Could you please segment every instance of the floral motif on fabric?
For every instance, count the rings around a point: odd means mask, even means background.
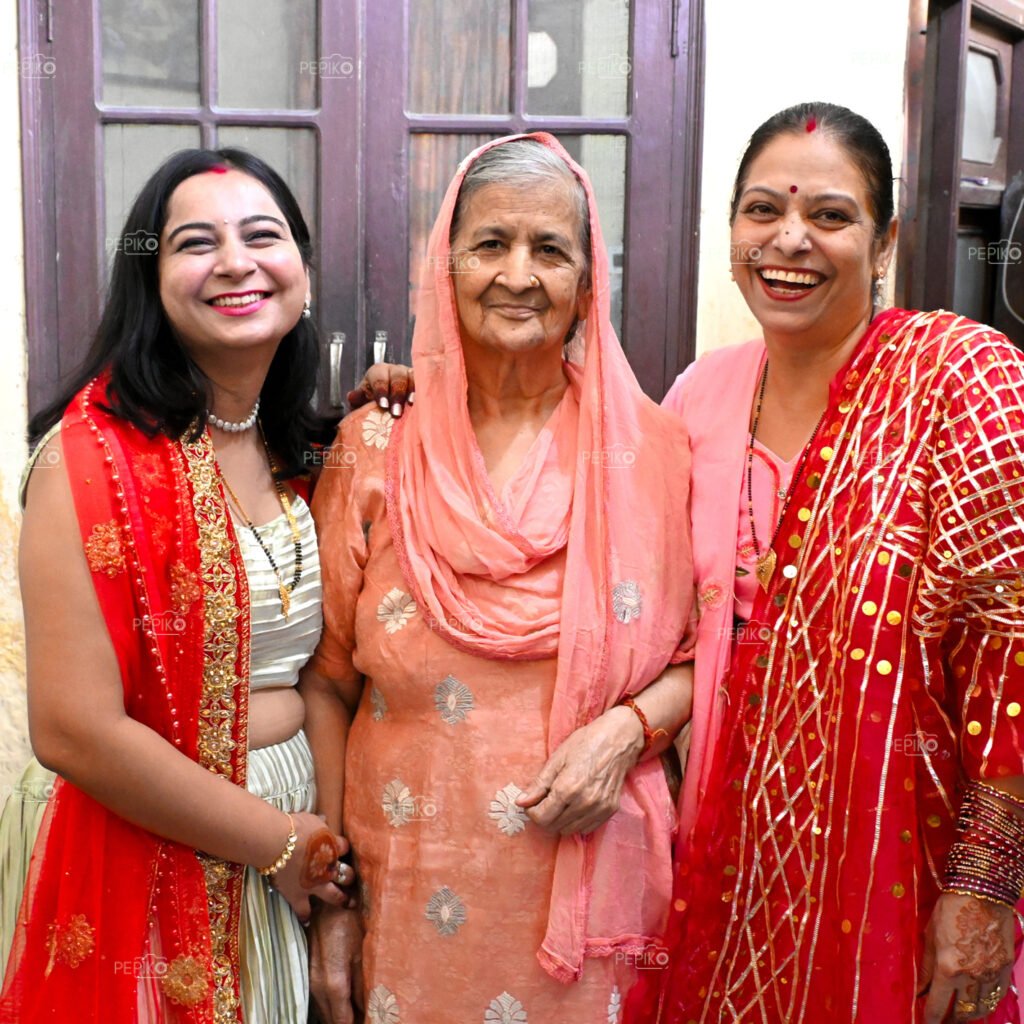
[[[172,609],[179,615],[186,613],[197,599],[201,596],[202,590],[198,581],[182,561],[176,561],[171,568],[171,597]]]
[[[127,567],[124,549],[124,537],[120,526],[113,519],[107,522],[95,524],[90,535],[84,545],[86,557],[90,568],[93,572],[102,572],[110,578],[114,578]]]
[[[632,580],[624,580],[614,586],[612,594],[612,603],[614,615],[619,622],[627,625],[640,617],[642,610],[642,596],[638,583]]]
[[[622,1009],[622,995],[617,985],[613,987],[608,1006],[607,1024],[620,1024]]]
[[[443,720],[448,724],[456,724],[465,720],[468,714],[475,706],[473,694],[465,685],[449,674],[435,689],[435,705]]]
[[[445,886],[433,895],[427,905],[425,915],[435,926],[440,936],[448,936],[456,934],[459,929],[467,920],[467,913],[463,902],[449,887]]]
[[[484,1015],[484,1024],[528,1024],[528,1015],[520,1001],[507,992],[503,992],[500,996],[492,1000]]]
[[[416,613],[417,607],[415,600],[409,595],[398,588],[394,588],[384,597],[377,610],[377,620],[384,624],[387,634],[393,634],[401,630]]]
[[[366,446],[380,450],[386,449],[390,440],[394,421],[389,413],[375,408],[367,415],[362,424],[362,440]]]
[[[46,971],[47,977],[54,965],[58,963],[73,968],[79,967],[95,950],[95,931],[83,913],[71,916],[65,923],[54,922],[49,926],[47,944],[50,954],[50,960]]]
[[[393,992],[383,985],[377,985],[370,993],[367,1009],[368,1024],[400,1024],[401,1018],[397,1000]]]
[[[522,790],[513,783],[510,783],[496,793],[490,804],[488,814],[503,834],[511,837],[524,831],[528,820],[525,810],[515,803],[517,797],[521,796]]]
[[[374,721],[382,721],[385,717],[388,711],[388,707],[385,696],[380,689],[373,685],[370,692],[370,699],[373,710],[372,717]]]
[[[718,607],[723,599],[724,589],[719,583],[709,583],[699,590],[698,597],[698,602],[702,609],[706,608],[710,609]]]
[[[209,971],[197,957],[180,955],[168,964],[166,971],[160,979],[160,985],[164,993],[171,1002],[187,1008],[195,1007],[206,998],[209,988]]]
[[[385,787],[382,799],[382,807],[389,824],[396,828],[406,825],[413,817],[416,811],[416,803],[410,788],[399,779],[395,779],[388,783]]]
[[[166,479],[160,456],[154,452],[137,453],[133,458],[133,466],[134,474],[146,489],[151,489],[166,486]]]

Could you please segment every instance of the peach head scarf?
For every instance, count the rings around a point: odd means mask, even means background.
[[[689,449],[680,420],[660,409],[642,393],[610,323],[608,262],[589,178],[551,135],[540,133],[491,141],[464,160],[450,185],[431,234],[413,341],[417,404],[398,423],[391,443],[387,485],[389,521],[404,574],[428,623],[454,646],[491,659],[558,659],[547,751],[552,753],[571,733],[655,679],[675,655],[687,630],[692,604],[692,568],[688,528]],[[499,496],[492,487],[471,425],[459,322],[451,276],[450,225],[467,168],[488,149],[525,137],[544,145],[560,157],[586,190],[591,224],[592,305],[584,330],[582,364],[565,363],[569,388],[520,469]],[[663,925],[671,889],[671,837],[676,817],[658,758],[639,764],[627,778],[619,811],[591,835],[562,838],[557,856],[546,936],[537,957],[551,975],[567,983],[581,977],[584,957],[641,951]]]

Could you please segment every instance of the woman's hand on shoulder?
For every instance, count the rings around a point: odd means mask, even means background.
[[[415,388],[414,373],[411,367],[400,364],[378,363],[369,367],[357,388],[347,394],[347,400],[350,408],[354,410],[372,401],[383,409],[389,409],[396,418],[401,416],[406,403],[413,404]]]

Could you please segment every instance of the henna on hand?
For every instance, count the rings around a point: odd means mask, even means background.
[[[301,885],[309,890],[320,884],[333,881],[336,873],[336,863],[341,851],[334,836],[328,828],[323,828],[311,836],[306,845],[305,854],[301,874]]]
[[[1003,917],[995,904],[988,904],[972,898],[957,912],[956,925],[960,935],[953,944],[959,955],[958,965],[963,973],[985,984],[995,981],[1004,969],[1013,964],[1013,956],[1006,950],[1002,935]]]

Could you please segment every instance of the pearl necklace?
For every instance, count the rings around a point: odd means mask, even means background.
[[[234,433],[239,433],[247,431],[255,425],[260,407],[260,401],[258,397],[251,412],[245,420],[238,422],[233,422],[225,421],[209,412],[207,418],[209,423],[224,431]]]

